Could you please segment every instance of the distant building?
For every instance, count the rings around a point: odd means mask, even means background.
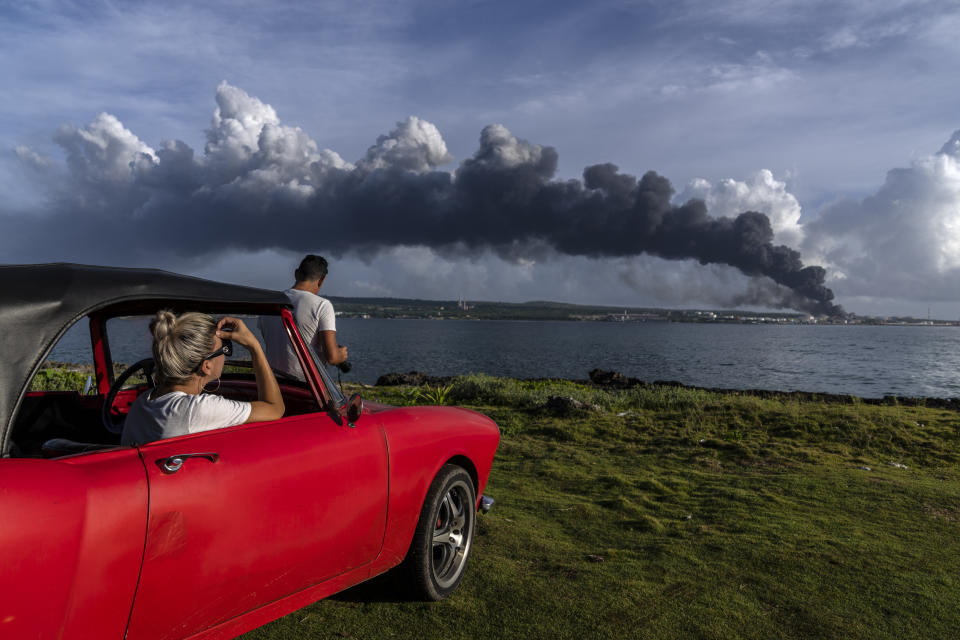
[[[661,315],[652,313],[628,313],[625,309],[623,314],[610,314],[606,316],[607,321],[620,322],[635,322],[658,321],[666,321],[665,317]]]

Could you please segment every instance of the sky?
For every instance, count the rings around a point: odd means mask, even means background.
[[[327,255],[332,269],[322,291],[330,295],[514,301],[545,300],[626,306],[824,309],[835,302],[858,314],[960,318],[960,116],[960,97],[955,80],[960,48],[960,2],[612,1],[206,2],[73,2],[44,0],[0,3],[0,263],[63,261],[154,267],[255,286],[283,288],[304,252]]]

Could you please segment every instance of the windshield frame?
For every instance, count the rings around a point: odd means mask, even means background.
[[[339,387],[334,383],[327,370],[327,366],[316,352],[313,345],[307,345],[308,352],[313,360],[322,382],[330,396],[331,400],[335,406],[339,407],[346,403],[346,398]]]

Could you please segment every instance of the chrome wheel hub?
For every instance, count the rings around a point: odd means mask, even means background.
[[[441,587],[449,586],[458,578],[463,569],[471,545],[474,520],[473,505],[469,503],[469,492],[461,481],[451,486],[439,504],[434,521],[435,525],[432,541],[432,569],[434,578]]]

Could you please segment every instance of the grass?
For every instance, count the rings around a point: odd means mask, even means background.
[[[54,367],[40,370],[34,377],[29,388],[30,391],[82,391],[90,374],[64,367]]]
[[[439,400],[484,411],[500,424],[503,437],[486,492],[497,501],[492,513],[480,517],[470,566],[458,591],[441,603],[398,602],[388,580],[381,578],[307,607],[244,636],[249,640],[300,638],[882,638],[954,638],[960,620],[960,414],[940,409],[781,397],[766,398],[665,386],[613,391],[562,381],[523,381],[465,375],[438,394],[431,388],[355,387],[367,398],[398,405]],[[571,398],[581,404],[548,405],[551,397]]]
[[[89,365],[79,365],[68,363],[46,361],[44,364],[44,368],[40,369],[31,381],[28,391],[73,391],[82,392],[89,378],[92,386],[92,393],[96,393],[96,385],[93,376],[93,367]],[[114,376],[120,375],[129,365],[122,363],[114,363]],[[145,380],[141,374],[130,378],[129,384],[139,383]]]
[[[487,413],[502,425],[503,438],[486,493],[498,500],[493,512],[480,518],[471,566],[458,591],[443,603],[392,602],[385,587],[365,585],[315,604],[248,634],[246,638],[547,638],[951,638],[960,624],[960,431],[957,413],[925,408],[763,398],[670,387],[607,391],[563,381],[527,382],[468,375],[452,382],[446,400]],[[363,388],[365,397],[404,405],[417,395],[404,388]],[[555,412],[545,408],[550,395],[575,398],[589,408]]]

